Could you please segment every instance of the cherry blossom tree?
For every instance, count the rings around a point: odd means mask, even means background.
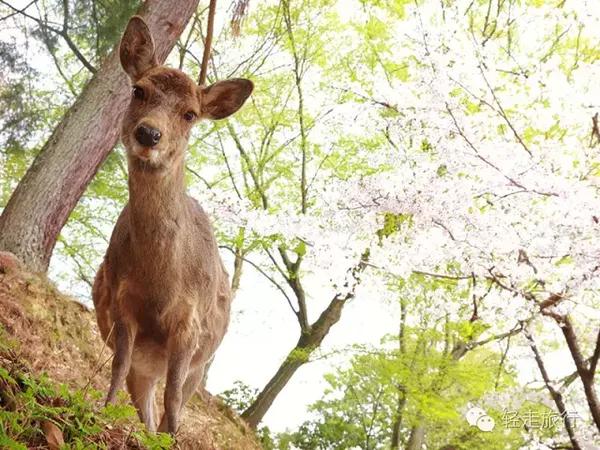
[[[436,305],[438,311],[455,319],[467,304],[475,320],[487,325],[487,336],[498,335],[520,326],[549,337],[560,330],[563,337],[555,341],[570,358],[588,407],[585,412],[589,423],[600,428],[598,402],[593,380],[600,351],[597,292],[600,249],[598,234],[598,118],[598,16],[589,2],[443,2],[401,2],[358,2],[347,11],[322,8],[336,39],[319,41],[318,55],[335,53],[336,58],[322,60],[302,72],[301,91],[273,92],[272,109],[288,100],[310,112],[310,133],[295,125],[279,136],[274,128],[263,134],[250,126],[243,138],[257,143],[252,149],[265,158],[251,163],[246,154],[223,151],[247,193],[237,198],[216,193],[215,209],[237,229],[261,242],[253,250],[285,249],[302,253],[302,276],[308,284],[342,286],[348,270],[368,247],[369,259],[360,291],[369,296],[386,295],[381,276],[405,279],[414,274],[468,284],[471,293],[463,301]],[[259,164],[264,190],[254,181],[253,164]],[[295,74],[294,48],[289,49],[288,74]],[[279,200],[261,205],[261,198],[266,194]],[[274,154],[263,149],[276,142]],[[514,347],[530,348],[524,339]],[[270,276],[277,277],[277,270],[270,269]]]

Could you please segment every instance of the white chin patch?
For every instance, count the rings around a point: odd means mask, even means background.
[[[145,147],[141,147],[136,149],[135,153],[138,159],[142,160],[142,161],[150,163],[152,165],[156,165],[160,163],[160,151],[157,149]]]
[[[148,152],[149,158],[148,156],[149,161],[153,164],[155,164],[159,162],[159,151],[154,149],[152,149]]]

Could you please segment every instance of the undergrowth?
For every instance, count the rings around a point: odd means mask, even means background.
[[[171,448],[174,444],[173,438],[168,434],[146,432],[138,422],[135,410],[131,405],[119,404],[99,408],[103,394],[88,386],[79,390],[70,389],[67,385],[53,383],[46,376],[32,374],[19,356],[17,344],[9,339],[0,326],[0,449],[22,450],[43,448],[78,449],[102,449],[125,448],[158,450]],[[54,436],[48,436],[48,426],[55,432]],[[56,444],[56,434],[63,438]]]

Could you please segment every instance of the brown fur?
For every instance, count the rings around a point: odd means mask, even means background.
[[[252,83],[246,80],[231,80],[217,83],[207,88],[199,87],[181,71],[157,65],[151,36],[142,18],[134,17],[130,21],[121,43],[121,60],[123,67],[137,87],[144,91],[143,99],[133,97],[122,124],[122,139],[127,151],[129,170],[129,201],[116,223],[104,261],[99,269],[93,289],[93,300],[102,337],[114,351],[111,385],[106,403],[113,402],[125,382],[142,421],[153,431],[156,426],[154,400],[157,381],[166,374],[165,411],[158,430],[176,432],[182,407],[201,383],[206,365],[223,338],[229,319],[231,296],[227,274],[221,261],[210,220],[197,202],[186,194],[184,179],[184,157],[192,124],[199,118],[222,118],[238,110],[252,91]],[[135,129],[142,124],[160,130],[162,137],[154,147],[144,147],[134,138]],[[185,113],[194,113],[192,121],[185,118]]]

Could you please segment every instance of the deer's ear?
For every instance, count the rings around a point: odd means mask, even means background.
[[[250,80],[244,79],[228,79],[230,80],[220,81],[202,89],[202,117],[208,118],[213,120],[222,119],[236,112],[242,106],[253,90],[253,84]]]
[[[129,21],[126,29],[120,44],[120,58],[121,64],[124,70],[133,81],[137,81],[144,72],[158,65],[155,55],[155,45],[149,29],[144,20],[139,16],[133,16]]]

